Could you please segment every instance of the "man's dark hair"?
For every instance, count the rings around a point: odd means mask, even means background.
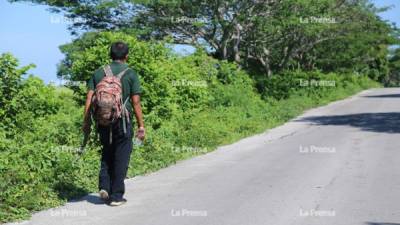
[[[114,60],[121,60],[125,59],[125,58],[129,52],[129,48],[127,44],[121,41],[117,41],[119,42],[115,42],[111,45],[110,52],[110,57]]]

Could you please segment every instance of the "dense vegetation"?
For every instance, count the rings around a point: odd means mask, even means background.
[[[82,140],[81,127],[84,95],[86,91],[84,83],[98,67],[109,62],[108,49],[112,41],[122,40],[128,43],[131,49],[128,64],[139,73],[143,90],[142,101],[148,136],[144,146],[135,148],[129,170],[129,177],[150,172],[174,163],[179,160],[213,150],[217,147],[281,124],[299,114],[306,109],[346,97],[366,88],[377,87],[381,84],[398,85],[400,79],[399,50],[392,50],[388,47],[399,42],[398,29],[375,16],[379,10],[365,0],[296,0],[244,1],[240,0],[220,1],[137,1],[133,0],[89,1],[28,0],[32,2],[50,5],[53,11],[65,13],[68,18],[76,19],[70,28],[77,36],[73,42],[59,47],[66,56],[59,66],[58,76],[71,82],[62,87],[46,84],[37,77],[26,75],[32,65],[21,67],[16,59],[10,54],[0,54],[0,222],[27,218],[31,212],[62,204],[67,200],[96,190],[100,147],[94,132],[84,155],[78,155],[77,150]],[[184,57],[176,54],[167,47],[179,43],[190,43],[197,49],[195,53]]]
[[[272,79],[268,82],[262,95],[258,94],[249,75],[234,64],[214,59],[201,51],[187,57],[180,57],[173,54],[161,44],[138,41],[133,37],[118,33],[101,33],[80,52],[69,56],[74,63],[71,69],[73,74],[79,74],[88,78],[95,67],[107,62],[107,47],[113,41],[122,39],[128,42],[132,50],[129,64],[140,72],[144,90],[143,101],[148,137],[145,146],[135,149],[128,176],[146,173],[164,167],[184,158],[212,150],[219,145],[230,143],[241,138],[280,124],[300,113],[307,108],[347,96],[365,88],[378,85],[364,76],[352,75],[323,74],[317,71],[310,73],[298,72],[288,72]],[[33,76],[23,77],[29,67],[18,68],[18,61],[9,54],[3,54],[0,58],[0,102],[2,106],[0,113],[1,118],[0,165],[0,221],[5,221],[26,218],[30,212],[61,204],[68,199],[96,190],[99,157],[98,153],[99,147],[94,134],[85,154],[80,157],[76,152],[81,140],[80,128],[82,117],[82,106],[76,100],[81,98],[78,91],[74,93],[71,89],[44,84],[39,78]],[[335,86],[301,86],[307,80],[320,80],[335,81]]]
[[[390,54],[389,59],[389,66],[390,70],[388,82],[387,80],[386,85],[389,86],[400,86],[400,48],[398,48],[392,50],[392,54]]]

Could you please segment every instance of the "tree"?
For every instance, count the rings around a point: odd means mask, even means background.
[[[389,65],[390,71],[389,78],[387,84],[387,86],[399,86],[400,84],[400,48],[397,48],[393,50],[392,53],[389,58]]]
[[[347,18],[341,26],[341,38],[337,39],[328,40],[322,45],[317,45],[314,50],[316,54],[314,59],[308,60],[318,68],[326,72],[336,71],[343,72],[356,72],[369,75],[373,79],[382,82],[388,77],[388,61],[387,59],[389,46],[399,43],[400,37],[398,33],[399,30],[394,26],[380,19],[377,15],[377,13],[386,9],[379,9],[372,5],[364,3],[355,7],[349,8],[346,14]]]
[[[175,44],[187,44],[205,47],[216,58],[225,60],[234,61],[243,67],[268,76],[287,69],[299,68],[308,70],[319,69],[330,71],[338,69],[343,70],[354,70],[364,73],[366,68],[376,80],[382,80],[388,73],[381,74],[380,70],[386,70],[387,60],[385,56],[387,47],[395,42],[390,36],[395,28],[386,23],[376,16],[377,12],[386,8],[378,9],[367,0],[216,0],[182,0],[164,1],[126,0],[94,1],[76,0],[70,1],[48,0],[21,0],[50,5],[53,12],[62,12],[73,21],[70,30],[74,33],[81,31],[106,30],[119,30],[132,33],[142,39],[155,39],[160,40],[170,36]]]

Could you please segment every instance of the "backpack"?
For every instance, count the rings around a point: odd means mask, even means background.
[[[103,68],[105,75],[102,79],[96,86],[92,101],[93,110],[93,114],[97,126],[110,127],[110,145],[112,142],[112,125],[121,117],[123,121],[123,125],[124,133],[126,133],[126,118],[129,122],[129,113],[126,108],[126,104],[129,98],[129,97],[124,101],[122,97],[122,85],[121,80],[128,68],[119,73],[118,75],[114,76],[109,65],[108,65]]]

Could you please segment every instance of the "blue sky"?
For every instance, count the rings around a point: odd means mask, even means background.
[[[42,6],[25,3],[10,3],[6,0],[0,0],[0,54],[4,52],[10,52],[19,59],[22,65],[26,65],[32,63],[38,66],[29,73],[37,75],[47,83],[51,81],[58,83],[56,75],[56,66],[63,57],[57,46],[70,42],[73,38],[67,29],[67,25],[60,15],[48,12],[46,6]],[[380,14],[383,18],[395,23],[400,27],[400,0],[375,0],[375,4],[379,6],[384,6],[393,5],[394,7],[390,11]]]
[[[63,58],[63,54],[59,51],[58,46],[73,40],[69,33],[65,24],[53,22],[60,16],[46,12],[46,7],[24,3],[15,3],[11,4],[4,0],[0,0],[0,53],[6,52],[10,52],[19,59],[22,65],[26,65],[32,63],[38,66],[30,72],[40,77],[47,82],[52,80],[56,81],[56,64]]]

